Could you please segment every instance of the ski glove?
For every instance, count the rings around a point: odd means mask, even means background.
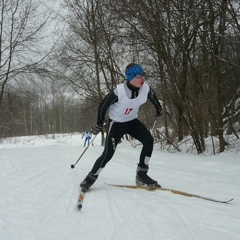
[[[102,132],[103,124],[99,125],[101,124],[97,125],[97,124],[91,128],[90,132],[95,135],[97,135],[101,130]]]
[[[162,116],[162,109],[156,109],[155,117],[159,117]]]

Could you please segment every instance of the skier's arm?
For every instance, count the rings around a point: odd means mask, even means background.
[[[98,111],[97,124],[98,126],[102,126],[103,125],[105,116],[108,109],[112,104],[118,101],[118,97],[115,93],[115,89],[111,91],[102,101],[99,106]]]
[[[151,86],[148,94],[148,98],[152,103],[156,109],[156,113],[161,113],[162,111],[162,107],[156,95],[152,89],[151,90]]]

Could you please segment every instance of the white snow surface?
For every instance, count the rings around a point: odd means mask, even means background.
[[[140,145],[133,148],[129,142],[125,141],[119,145],[112,159],[101,173],[98,179],[89,192],[86,193],[82,210],[77,210],[76,205],[80,190],[79,183],[84,179],[103,150],[98,137],[94,142],[94,146],[89,147],[74,169],[69,167],[76,162],[84,149],[80,133],[70,134],[10,138],[0,141],[0,240],[124,240],[240,240],[240,160],[238,151],[229,150],[219,155],[204,154],[200,155],[188,153],[170,153],[160,150],[159,144],[154,145],[154,149],[150,164],[149,176],[157,180],[164,187],[188,192],[212,198],[223,200],[234,198],[232,202],[228,204],[217,203],[162,191],[152,191],[117,188],[106,184],[134,184],[137,165],[141,149]]]

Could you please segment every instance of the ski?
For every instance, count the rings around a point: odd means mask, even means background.
[[[228,200],[219,200],[206,197],[203,196],[190,193],[177,190],[165,188],[159,187],[155,188],[151,188],[145,185],[141,186],[129,185],[124,185],[108,184],[109,186],[125,188],[136,189],[142,189],[152,191],[158,190],[163,191],[167,191],[172,193],[186,196],[191,197],[193,197],[210,201],[220,203],[228,203],[232,201],[234,199],[232,198]]]
[[[81,191],[78,199],[77,206],[77,207],[79,210],[82,209],[83,199],[84,201],[85,194],[87,191],[87,189],[85,188],[81,188]]]

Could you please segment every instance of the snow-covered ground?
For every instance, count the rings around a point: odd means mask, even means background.
[[[163,187],[175,189],[222,200],[235,198],[230,204],[222,204],[161,191],[150,191],[115,188],[105,184],[134,184],[135,174],[141,146],[134,148],[126,141],[119,145],[113,158],[102,172],[97,181],[85,196],[82,210],[76,210],[76,204],[80,190],[79,184],[90,170],[94,162],[103,150],[98,139],[89,148],[73,170],[71,167],[84,150],[82,136],[78,134],[66,135],[23,137],[8,139],[0,143],[0,240],[129,240],[240,240],[240,154],[233,150],[225,152],[219,155],[206,156],[187,153],[168,153],[161,150],[156,144],[150,164],[149,175],[157,180]]]

